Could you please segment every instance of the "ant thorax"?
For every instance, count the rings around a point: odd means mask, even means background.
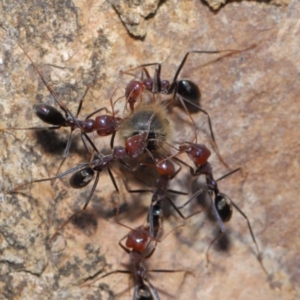
[[[147,133],[147,149],[151,151],[156,150],[160,147],[161,143],[167,142],[171,140],[172,130],[172,123],[170,122],[170,118],[168,118],[167,112],[163,106],[156,103],[152,104],[142,104],[137,107],[137,109],[127,117],[125,117],[123,122],[121,126],[118,131],[119,137],[125,140],[132,136],[140,134]]]

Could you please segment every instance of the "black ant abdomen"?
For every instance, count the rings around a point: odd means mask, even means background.
[[[215,197],[215,201],[214,204],[217,210],[217,211],[223,222],[227,222],[231,219],[233,210],[232,211],[232,206],[230,201],[225,194],[219,194]]]
[[[140,285],[136,287],[133,299],[140,300],[152,300],[154,299],[152,295],[150,290],[147,285],[143,284],[140,284]]]
[[[94,172],[95,173],[92,168],[88,167],[85,168],[74,173],[70,178],[69,182],[72,188],[76,189],[80,189],[83,188],[89,184],[92,180],[94,176]]]
[[[177,84],[177,95],[183,99],[186,107],[190,113],[194,113],[199,111],[200,102],[201,94],[199,87],[194,82],[189,80],[183,79],[184,80],[179,80]]]
[[[45,104],[41,103],[43,104],[36,104],[33,106],[36,116],[44,122],[48,124],[59,126],[66,126],[66,120],[62,113],[52,106]]]

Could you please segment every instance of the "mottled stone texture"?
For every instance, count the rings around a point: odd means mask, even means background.
[[[205,252],[210,242],[218,232],[218,226],[203,213],[188,220],[187,225],[171,234],[159,244],[148,265],[150,269],[184,269],[194,273],[151,274],[151,281],[163,299],[299,299],[300,266],[299,261],[300,237],[299,171],[300,71],[300,2],[295,0],[284,6],[253,2],[230,2],[215,14],[200,1],[171,0],[162,2],[153,16],[147,20],[147,34],[143,41],[129,36],[116,11],[108,1],[94,0],[80,1],[3,1],[0,5],[0,41],[0,128],[44,126],[35,116],[32,109],[33,105],[40,102],[55,103],[18,43],[26,50],[45,78],[65,104],[75,113],[79,101],[88,85],[92,84],[85,99],[81,116],[85,116],[97,108],[106,106],[110,110],[109,98],[117,87],[117,95],[122,95],[125,84],[131,77],[119,78],[119,71],[150,62],[162,62],[162,77],[171,79],[185,52],[192,49],[212,50],[253,48],[230,56],[192,54],[179,75],[196,81],[202,92],[201,105],[211,116],[216,137],[222,156],[232,168],[243,167],[243,177],[238,173],[219,182],[221,190],[233,199],[248,216],[263,255],[264,263],[269,275],[264,274],[256,258],[256,251],[244,219],[235,211],[232,220],[227,225],[227,239],[211,248],[210,263],[206,268]],[[79,216],[65,227],[54,241],[49,241],[56,229],[65,222],[70,215],[82,207],[91,187],[80,190],[71,189],[67,179],[33,184],[14,194],[0,194],[0,299],[131,299],[133,290],[128,275],[118,274],[101,279],[86,287],[89,280],[108,271],[127,268],[122,264],[128,263],[127,254],[118,247],[118,242],[129,230],[115,223],[114,217],[116,205],[127,203],[119,217],[121,222],[133,227],[144,221],[151,194],[135,195],[127,193],[122,180],[124,176],[115,167],[114,172],[121,193],[116,193],[106,171],[102,172],[98,186],[85,214]],[[61,129],[57,131],[16,131],[8,130],[0,132],[1,162],[1,192],[31,180],[55,175],[62,159],[68,131]],[[176,108],[169,115],[174,122],[175,136],[185,140],[193,139],[192,126],[186,114]],[[71,147],[70,157],[62,167],[64,171],[90,159],[77,135]],[[209,144],[206,118],[200,113],[194,116],[198,129],[198,141]],[[172,188],[187,190],[189,178],[182,171],[173,183]],[[173,213],[164,219],[165,233],[183,222]],[[228,171],[213,153],[211,160],[217,178]],[[98,148],[109,152],[109,138],[94,138]],[[197,206],[193,204],[184,211],[186,215],[196,210]],[[187,198],[178,198],[178,204]]]
[[[155,13],[158,7],[160,1],[158,0],[110,0],[113,6],[119,15],[122,21],[126,27],[130,34],[134,35],[133,36],[142,38],[146,35],[147,29],[147,19]]]
[[[217,10],[229,1],[225,0],[205,0],[205,1],[213,10]],[[292,1],[290,0],[267,0],[264,2],[268,2],[266,3],[271,4],[279,6],[286,6]]]

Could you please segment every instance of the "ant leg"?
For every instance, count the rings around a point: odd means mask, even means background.
[[[161,91],[161,81],[160,77],[161,71],[161,64],[157,64],[157,68],[156,68],[154,73],[153,82],[152,93],[156,93],[160,91]]]
[[[114,141],[116,133],[116,131],[114,132],[113,133],[111,137],[110,146],[112,150],[114,147]]]
[[[63,158],[57,170],[56,175],[58,175],[58,172],[59,174],[61,168],[69,155],[69,152],[71,144],[72,138],[72,134],[74,130],[74,129],[71,128],[70,135],[69,133],[68,139],[65,150],[63,156]]]
[[[53,177],[45,178],[43,179],[39,179],[28,182],[21,184],[10,190],[4,190],[3,192],[4,194],[11,193],[18,193],[17,189],[18,190],[23,187],[34,183],[49,181],[61,178],[69,174],[89,166],[89,164],[85,163],[84,163],[70,169],[60,174]]]
[[[132,75],[130,76],[135,76],[135,75],[129,72],[134,71],[140,68],[145,69],[146,67],[160,65],[160,63],[157,63],[155,62],[153,63],[142,64],[138,66],[125,71],[121,71],[120,70],[121,74]],[[144,70],[143,70],[145,73],[146,77],[149,78],[150,78],[148,71],[145,72]]]
[[[9,130],[55,130],[61,128],[61,126],[50,126],[48,127],[34,127],[20,128],[12,127],[8,128],[0,129],[0,131],[4,131],[5,132]]]
[[[80,124],[78,122],[75,117],[67,107],[62,103],[57,95],[52,88],[52,87],[49,86],[43,77],[41,73],[38,69],[36,65],[32,60],[23,47],[19,44],[19,46],[30,61],[33,67],[48,90],[56,102],[59,106],[65,113],[70,115],[74,121],[77,126],[78,124],[78,128],[81,128]]]
[[[178,269],[176,270],[156,269],[150,269],[152,270],[148,270],[147,273],[151,272],[154,273],[171,273],[184,272],[186,274],[192,275],[194,277],[196,276],[190,271]],[[156,298],[156,300],[158,300],[160,299],[156,289],[155,288],[150,282],[148,278],[143,279],[148,283],[152,290]],[[174,296],[170,297],[173,298],[174,298]]]
[[[114,177],[110,169],[111,168],[107,168],[109,175],[115,188],[118,193],[119,191],[119,190]]]
[[[210,242],[209,246],[206,251],[206,266],[207,268],[210,262],[209,253],[209,252],[213,244],[225,234],[225,232],[222,232]]]
[[[188,204],[196,197],[204,192],[204,189],[200,189],[195,193],[182,205],[177,207],[178,209],[182,209],[183,208]]]
[[[248,227],[249,230],[253,241],[256,247],[257,253],[257,258],[263,270],[267,275],[268,273],[265,268],[262,261],[262,253],[260,251],[256,240],[254,234],[249,220],[245,213],[239,208],[237,204],[236,204],[227,196],[230,201],[232,205],[246,220]]]
[[[169,202],[171,205],[179,215],[182,219],[186,220],[195,215],[202,212],[202,210],[197,211],[188,216],[184,216],[173,202],[169,197],[165,197]]]
[[[160,300],[160,298],[156,289],[150,282],[148,278],[143,279],[148,283],[156,299],[156,300]]]
[[[197,136],[197,129],[196,124],[191,114],[188,110],[184,102],[186,99],[182,100],[184,99],[180,96],[178,97],[181,104],[185,111],[188,115],[194,127],[195,131],[195,137],[198,137]],[[177,90],[175,87],[171,102],[170,101],[169,105],[175,101],[177,94]],[[213,140],[214,140],[214,136],[212,135]],[[189,103],[190,103],[190,101],[186,101]],[[197,142],[197,138],[196,138],[196,142]],[[210,120],[209,116],[208,117]]]
[[[172,101],[174,101],[176,97],[178,88],[177,81],[178,76],[184,65],[189,55],[189,54],[193,53],[204,54],[214,54],[226,52],[231,52],[230,55],[232,54],[241,52],[243,50],[234,50],[212,51],[205,51],[207,50],[202,51],[194,50],[195,51],[190,51],[186,53],[176,71],[173,79],[167,92],[170,93],[173,91],[173,97]],[[212,125],[209,114],[191,101],[188,100],[190,99],[183,98],[180,95],[179,97],[181,104],[186,112],[189,113],[186,106],[184,102],[185,101],[190,104],[196,108],[200,111],[207,115],[210,130],[211,136],[215,150],[221,162],[229,169],[231,168],[228,165],[224,160],[220,154],[218,146],[216,142],[212,127]],[[195,124],[194,120],[190,117],[194,125],[196,125]],[[253,47],[252,45],[251,48]]]
[[[127,274],[131,274],[131,271],[125,270],[115,270],[110,272],[109,272],[95,279],[90,283],[87,283],[80,286],[81,287],[85,287],[89,286],[89,287],[93,284],[100,279],[107,277],[113,274],[120,273]],[[96,277],[98,275],[96,274],[92,277]]]
[[[212,209],[215,216],[218,222],[221,232],[224,233],[225,231],[225,227],[221,217],[218,211],[213,202],[213,199],[210,197]]]
[[[88,91],[92,85],[93,84],[89,84],[86,89],[83,95],[80,100],[77,110],[76,117],[77,118],[82,108],[83,102],[85,97],[88,92]]]
[[[190,170],[191,175],[194,176],[198,176],[195,171],[190,165],[178,158],[174,156],[172,156],[173,159],[189,168]],[[180,154],[179,152],[178,154],[174,154],[176,155]]]
[[[219,149],[213,130],[212,122],[208,112],[201,108],[197,105],[187,99],[183,99],[185,100],[183,101],[182,97],[179,97],[181,104],[184,108],[185,111],[189,114],[192,121],[195,127],[195,137],[196,135],[196,127],[195,123],[187,109],[187,108],[184,102],[186,102],[190,104],[196,108],[207,116],[209,128],[212,144],[220,161],[224,164],[224,166],[230,170],[231,169],[227,163],[225,161],[220,153]]]
[[[205,191],[204,189],[200,189],[195,193],[182,205],[177,207],[178,209],[182,209],[183,208],[193,199]],[[222,176],[216,180],[217,182],[224,179],[225,178],[241,170],[241,168],[238,168]],[[190,166],[189,167],[193,170]]]
[[[217,182],[222,180],[227,177],[239,171],[243,172],[242,171],[242,168],[238,167],[240,168],[237,168],[233,170],[222,176],[216,180]]]
[[[108,113],[110,113],[110,111],[105,107],[101,107],[103,108],[98,109],[92,113],[88,115],[85,119],[86,121],[88,119],[97,113],[102,112],[100,111],[104,110]]]
[[[128,238],[128,234],[127,234],[122,238],[120,239],[118,245],[119,243],[119,245],[126,253],[130,254],[130,250],[128,249],[121,243],[123,239],[124,240],[127,236]],[[118,222],[117,223],[125,227],[128,227]]]
[[[82,209],[78,211],[71,216],[58,228],[50,239],[49,242],[50,245],[54,239],[65,226],[76,216],[84,211],[87,207],[93,195],[95,190],[98,183],[99,182],[100,172],[97,172],[97,174],[94,183],[87,199]]]
[[[172,189],[168,189],[167,191],[174,194],[181,195],[188,195],[188,193],[186,192],[177,191]]]
[[[142,67],[142,73],[141,77],[142,81],[144,78],[143,79],[143,75],[144,73],[147,79],[151,78],[151,77],[148,71],[145,67]]]
[[[257,45],[253,45],[245,49],[239,50],[235,49],[221,50],[195,50],[189,51],[186,53],[177,69],[172,82],[171,85],[176,81],[179,75],[179,74],[183,67],[189,55],[189,54],[193,53],[204,54],[215,54],[227,52],[231,52],[227,55],[229,55],[237,53],[251,49]]]

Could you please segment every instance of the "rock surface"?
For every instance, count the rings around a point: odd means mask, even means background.
[[[162,78],[171,79],[184,54],[189,50],[250,49],[228,56],[191,54],[179,77],[192,79],[199,85],[202,95],[201,106],[210,113],[219,149],[225,161],[233,168],[242,167],[244,176],[237,173],[220,182],[220,188],[247,214],[261,250],[268,277],[264,274],[256,258],[256,250],[244,219],[236,210],[232,219],[227,225],[227,240],[212,247],[210,254],[210,264],[206,267],[205,253],[210,242],[218,233],[218,226],[203,213],[188,220],[183,228],[178,229],[159,244],[148,264],[149,269],[187,270],[193,273],[151,274],[151,281],[163,299],[298,299],[300,294],[299,237],[300,216],[299,191],[299,137],[300,51],[300,2],[294,0],[284,7],[254,2],[230,2],[215,14],[200,1],[169,0],[161,3],[153,17],[147,20],[147,34],[144,39],[133,39],[128,33],[115,10],[108,1],[91,0],[87,1],[58,1],[51,3],[2,3],[0,25],[1,52],[0,57],[0,128],[45,126],[35,115],[32,108],[34,104],[44,102],[54,104],[53,100],[18,43],[26,50],[52,88],[72,112],[76,112],[78,104],[88,85],[92,84],[85,98],[81,116],[85,116],[96,109],[105,106],[111,111],[109,99],[117,87],[117,94],[122,95],[130,76],[119,77],[119,71],[129,69],[143,63],[162,62]],[[67,224],[54,241],[49,241],[55,232],[72,214],[83,206],[91,187],[80,190],[71,189],[67,178],[50,182],[35,183],[22,189],[16,194],[0,194],[0,299],[131,299],[133,290],[129,276],[122,274],[112,275],[91,284],[91,280],[111,270],[124,269],[123,263],[128,263],[128,255],[118,246],[118,242],[129,230],[115,223],[115,208],[119,203],[124,204],[119,218],[122,223],[134,227],[144,222],[151,195],[144,194],[137,197],[127,192],[123,184],[124,175],[114,168],[120,193],[116,193],[107,172],[102,172],[98,186],[86,212]],[[7,130],[0,132],[1,162],[1,192],[31,180],[54,176],[61,162],[69,131],[61,129],[56,131],[25,131]],[[169,114],[174,122],[175,139],[189,140],[193,138],[191,122],[185,113],[176,108]],[[62,168],[62,172],[90,159],[77,135],[68,158]],[[199,129],[198,140],[209,145],[206,117],[201,114],[193,115]],[[174,213],[164,219],[165,233],[184,222]],[[211,160],[217,179],[228,171],[213,153]],[[174,189],[186,190],[188,178],[183,170],[173,184]],[[94,138],[99,149],[109,152],[110,138]],[[190,213],[198,207],[192,204],[184,213]],[[187,197],[178,199],[178,205]]]

